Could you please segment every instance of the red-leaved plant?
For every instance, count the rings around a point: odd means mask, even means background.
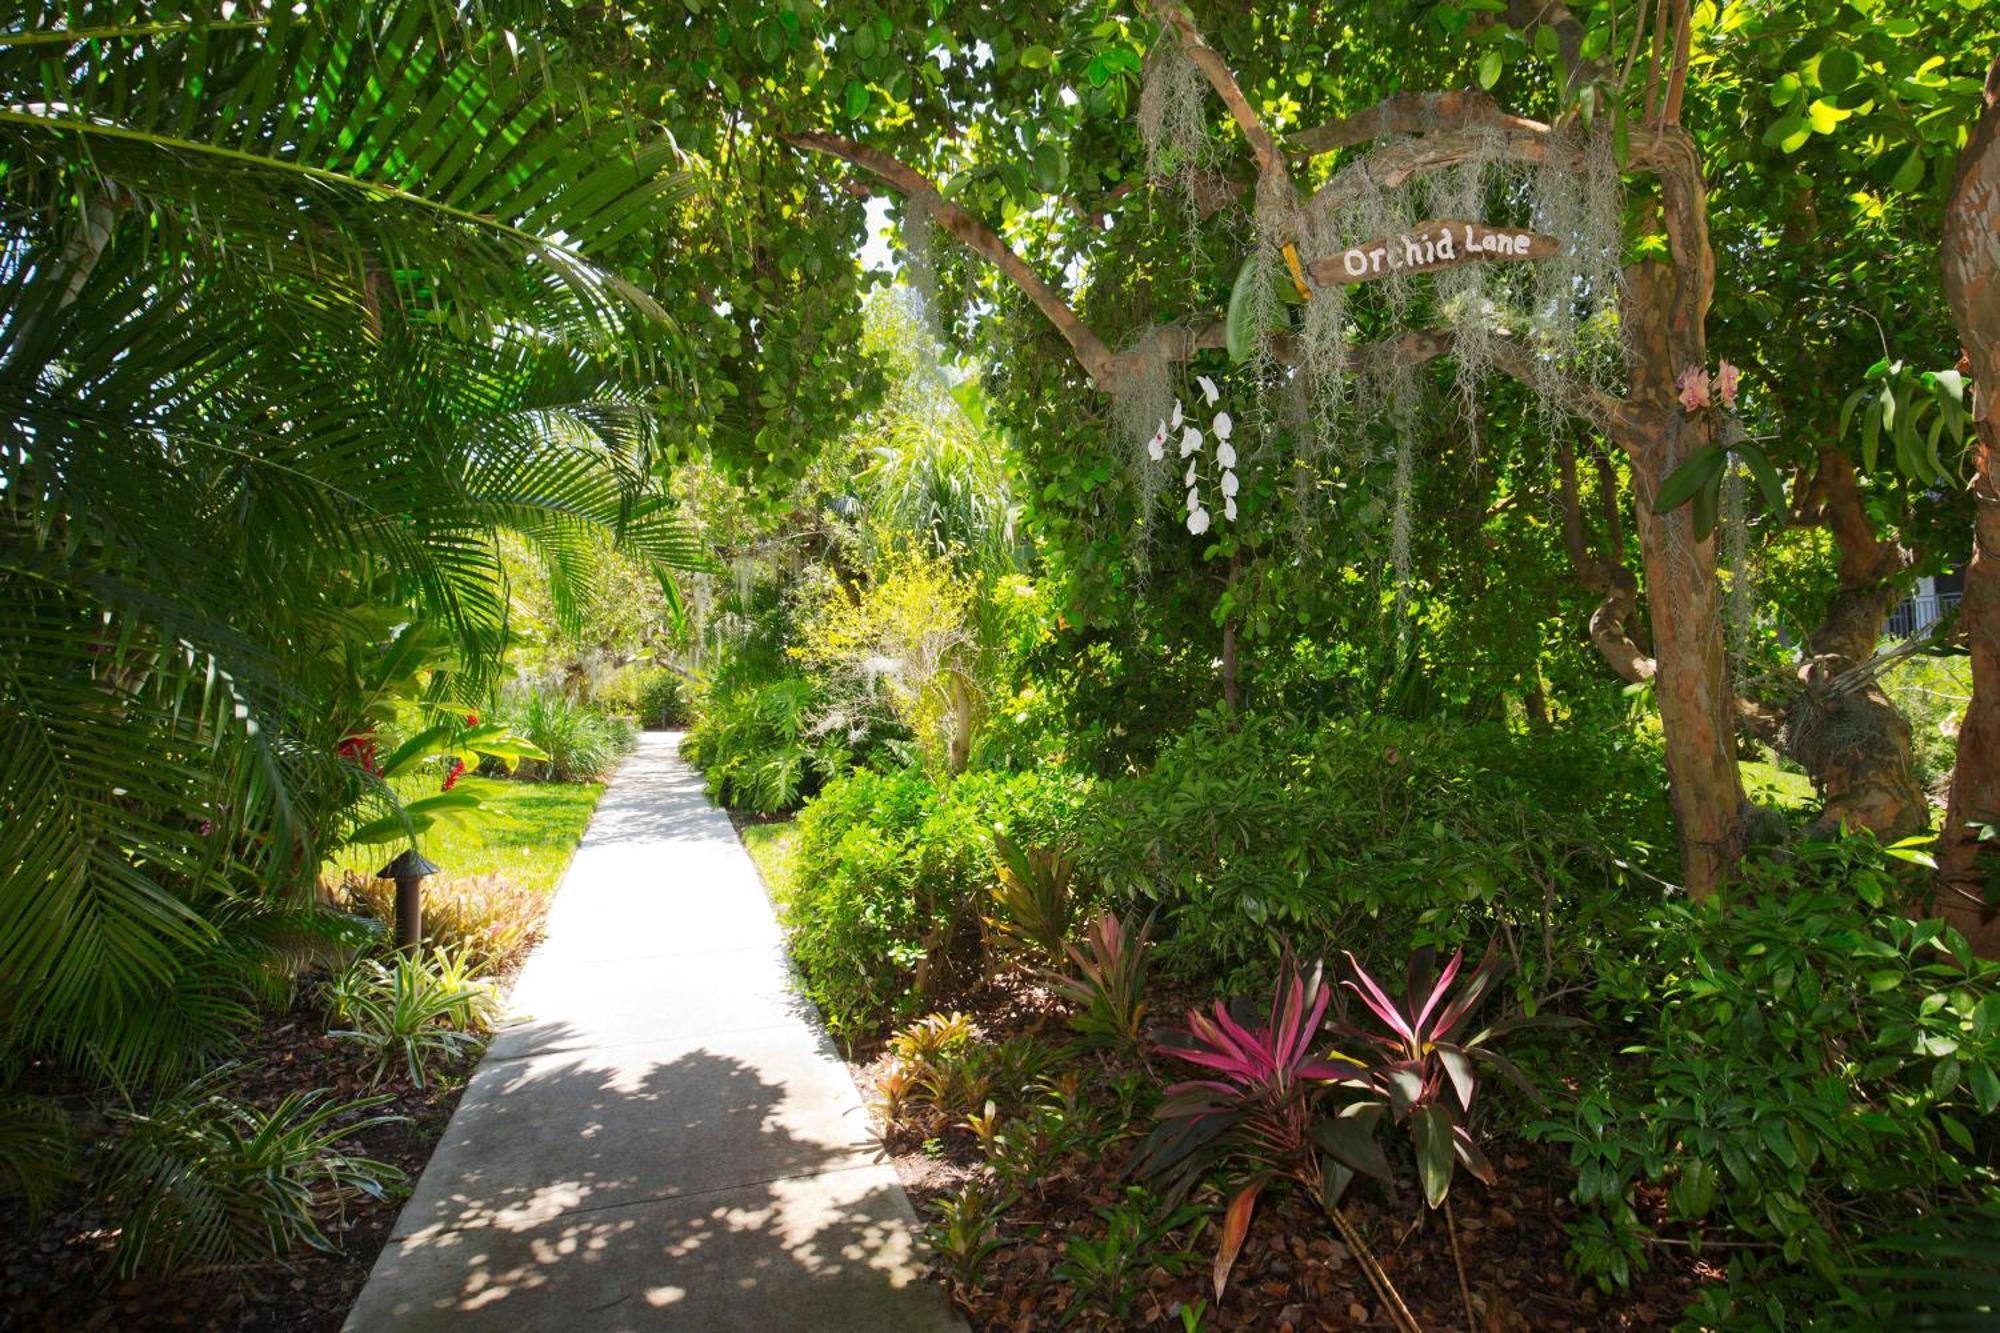
[[[1408,960],[1404,997],[1399,1003],[1348,953],[1346,958],[1353,977],[1345,982],[1382,1026],[1381,1032],[1343,1024],[1336,1031],[1361,1041],[1368,1057],[1360,1066],[1374,1106],[1408,1128],[1426,1201],[1431,1208],[1445,1207],[1447,1236],[1469,1325],[1476,1322],[1473,1301],[1449,1209],[1449,1192],[1458,1164],[1488,1185],[1497,1180],[1492,1164],[1465,1125],[1479,1085],[1475,1064],[1488,1066],[1513,1080],[1539,1103],[1539,1094],[1511,1062],[1488,1045],[1504,1032],[1538,1021],[1523,1017],[1494,1024],[1468,1037],[1463,1035],[1471,1019],[1505,974],[1509,963],[1491,945],[1479,964],[1453,991],[1464,963],[1464,950],[1457,950],[1440,974],[1433,975],[1435,951],[1426,947]]]
[[[1403,1328],[1415,1328],[1414,1320],[1358,1232],[1338,1208],[1340,1196],[1358,1171],[1388,1179],[1391,1171],[1373,1132],[1383,1109],[1373,1098],[1338,1106],[1330,1094],[1343,1085],[1364,1091],[1373,1086],[1359,1065],[1329,1061],[1318,1054],[1318,1036],[1330,998],[1318,964],[1304,971],[1287,952],[1266,1014],[1260,1016],[1243,1000],[1216,1003],[1210,1016],[1190,1009],[1187,1030],[1159,1033],[1155,1051],[1207,1070],[1209,1075],[1167,1087],[1154,1129],[1133,1160],[1133,1169],[1166,1181],[1170,1201],[1179,1199],[1216,1167],[1231,1166],[1242,1175],[1228,1206],[1212,1274],[1218,1301],[1246,1237],[1259,1194],[1274,1180],[1292,1180],[1320,1203]]]
[[[1506,973],[1509,963],[1491,946],[1479,964],[1452,993],[1465,959],[1461,948],[1434,978],[1435,952],[1423,948],[1409,960],[1404,999],[1396,1002],[1350,953],[1345,955],[1353,978],[1344,981],[1382,1026],[1381,1032],[1342,1024],[1335,1031],[1364,1043],[1363,1081],[1394,1122],[1407,1124],[1427,1204],[1436,1209],[1445,1202],[1457,1165],[1461,1164],[1488,1185],[1497,1179],[1491,1163],[1465,1126],[1479,1085],[1475,1064],[1487,1066],[1517,1082],[1538,1102],[1540,1097],[1516,1067],[1488,1045],[1497,1037],[1532,1020],[1503,1021],[1464,1038],[1470,1020]]]

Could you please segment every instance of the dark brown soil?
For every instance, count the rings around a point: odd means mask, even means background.
[[[0,1216],[0,1328],[29,1330],[156,1329],[255,1330],[297,1332],[338,1329],[367,1276],[402,1204],[400,1195],[385,1203],[363,1198],[321,1218],[321,1228],[338,1249],[325,1255],[308,1249],[287,1259],[226,1271],[121,1281],[107,1278],[116,1237],[103,1213],[89,1205],[49,1215],[32,1231],[19,1217]],[[287,1014],[270,1017],[250,1035],[226,1091],[244,1102],[269,1108],[294,1091],[327,1087],[342,1101],[378,1092],[393,1100],[365,1114],[396,1114],[406,1119],[359,1132],[343,1143],[343,1149],[399,1166],[414,1183],[443,1132],[477,1056],[435,1062],[429,1087],[419,1091],[400,1072],[371,1089],[372,1061],[326,1035],[319,1011],[302,1005]]]

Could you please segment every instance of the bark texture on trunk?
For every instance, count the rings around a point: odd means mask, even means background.
[[[1822,449],[1812,488],[1820,520],[1833,536],[1838,553],[1838,586],[1823,622],[1811,633],[1798,673],[1800,689],[1787,708],[1783,738],[1786,753],[1807,770],[1825,804],[1807,834],[1826,838],[1847,830],[1867,829],[1886,841],[1917,833],[1929,824],[1928,804],[1918,777],[1909,722],[1873,680],[1858,688],[1836,690],[1830,686],[1836,677],[1872,657],[1889,613],[1903,594],[1903,577],[1911,566],[1911,554],[1897,543],[1880,540],[1867,516],[1853,466],[1844,451]]]
[[[946,681],[946,688],[950,705],[950,732],[948,745],[947,764],[949,775],[955,777],[965,772],[968,766],[979,701],[977,690],[965,673],[955,668],[949,670]]]
[[[1745,847],[1747,807],[1736,754],[1734,693],[1729,682],[1713,538],[1696,541],[1690,505],[1657,515],[1652,506],[1662,481],[1691,453],[1707,443],[1703,422],[1679,409],[1674,385],[1680,367],[1704,364],[1703,318],[1711,275],[1704,218],[1699,222],[1700,260],[1678,256],[1675,265],[1643,262],[1627,270],[1626,322],[1633,353],[1626,446],[1630,453],[1657,673],[1655,683],[1684,877],[1692,894],[1704,897],[1720,883]],[[1682,199],[1679,206],[1699,217],[1698,203]]]
[[[1975,425],[1973,494],[1976,509],[1974,550],[1960,611],[1971,652],[1973,691],[1961,728],[1940,861],[1940,910],[1987,957],[2000,957],[2000,916],[1990,906],[1986,885],[2000,852],[1982,854],[1975,825],[2000,824],[2000,59],[1996,59],[1987,81],[1986,108],[1961,158],[1956,186],[1947,208],[1942,256],[1943,285],[1972,375]]]

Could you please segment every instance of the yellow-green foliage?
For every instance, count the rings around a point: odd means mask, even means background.
[[[1971,693],[1970,658],[1961,656],[1937,657],[1917,655],[1891,668],[1881,679],[1885,691],[1911,725],[1913,749],[1921,779],[1928,785],[1935,785],[1949,773],[1955,762],[1958,729]]]
[[[788,651],[827,681],[834,707],[861,718],[884,710],[911,732],[929,768],[954,772],[962,769],[972,730],[983,710],[983,694],[976,680],[977,643],[968,623],[977,587],[956,573],[950,561],[914,544],[886,544],[873,578],[857,590],[824,571],[801,586],[798,644]]]
[[[440,948],[457,950],[488,969],[504,967],[526,952],[539,935],[550,899],[546,893],[524,888],[496,873],[469,877],[441,878],[427,881],[422,888],[421,913],[424,941]],[[394,926],[394,886],[388,881],[355,877],[349,887],[386,926]]]

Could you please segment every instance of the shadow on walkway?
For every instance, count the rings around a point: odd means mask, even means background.
[[[563,1154],[565,1170],[515,1175],[519,1155],[485,1144],[490,1165],[445,1183],[451,1196],[412,1220],[421,1229],[390,1242],[400,1251],[395,1282],[370,1285],[349,1320],[355,1329],[655,1327],[726,1330],[890,1330],[947,1326],[941,1298],[924,1280],[910,1244],[911,1214],[899,1187],[871,1167],[875,1154],[858,1141],[852,1146],[801,1138],[788,1126],[795,1099],[740,1060],[697,1049],[664,1063],[607,1068],[585,1054],[516,1062],[477,1094],[498,1100],[478,1121],[478,1133],[531,1145],[548,1131],[545,1113],[565,1107],[577,1143]],[[663,1176],[691,1183],[663,1192],[655,1185]],[[709,1185],[749,1171],[761,1180]]]

